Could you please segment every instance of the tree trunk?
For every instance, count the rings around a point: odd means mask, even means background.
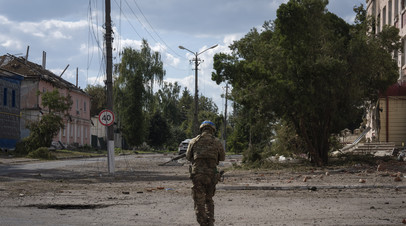
[[[303,119],[301,119],[299,125],[302,136],[307,146],[307,150],[309,151],[309,155],[312,163],[319,167],[326,165],[328,162],[328,137],[326,141],[326,136],[324,133],[322,136],[319,140],[311,139],[310,138],[307,131],[307,127],[303,121]],[[326,144],[327,146],[327,151],[326,148]]]

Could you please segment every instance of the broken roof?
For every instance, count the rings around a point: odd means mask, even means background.
[[[7,70],[0,68],[0,78],[8,81],[14,83],[18,83],[24,79],[24,76],[21,75],[14,72],[11,72]]]
[[[25,79],[34,78],[38,78],[45,81],[49,82],[55,86],[61,88],[65,88],[71,90],[77,91],[87,95],[83,90],[50,71],[35,63],[29,61],[22,57],[17,57],[9,54],[7,55],[0,56],[0,68],[23,75]]]

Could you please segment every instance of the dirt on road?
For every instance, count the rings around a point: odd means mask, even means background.
[[[197,225],[193,208],[193,201],[191,197],[191,182],[188,176],[188,163],[183,160],[163,166],[158,165],[168,160],[173,156],[157,154],[122,156],[116,159],[116,166],[114,175],[107,173],[107,159],[86,159],[73,164],[50,168],[23,168],[19,170],[19,166],[33,163],[11,161],[0,157],[0,221],[0,225],[154,225]],[[368,166],[356,165],[344,168],[281,170],[236,170],[231,166],[240,164],[241,156],[228,156],[220,167],[226,170],[225,181],[218,184],[215,199],[215,225],[406,225],[406,164],[393,161],[380,164],[378,172],[376,166]]]

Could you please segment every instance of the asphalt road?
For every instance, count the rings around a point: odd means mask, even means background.
[[[173,156],[155,155],[117,156],[116,163],[116,172],[114,176],[107,173],[107,158],[80,159],[61,161],[14,163],[0,161],[0,225],[20,226],[81,225],[197,225],[193,209],[193,203],[190,193],[191,182],[188,178],[188,164],[182,161],[166,166],[158,166]],[[391,172],[377,172],[362,168],[333,171],[327,176],[324,169],[307,172],[240,170],[230,170],[229,166],[240,163],[240,156],[229,156],[226,162],[221,167],[228,169],[224,183],[218,184],[215,199],[216,225],[401,225],[406,216],[406,181],[394,182]],[[361,177],[365,182],[359,183]]]

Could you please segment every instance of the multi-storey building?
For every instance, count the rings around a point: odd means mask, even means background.
[[[0,149],[13,149],[20,138],[20,86],[23,76],[10,72],[6,70],[0,69],[0,128]]]
[[[26,128],[27,122],[34,120],[39,120],[44,112],[40,93],[58,89],[59,93],[65,96],[70,95],[73,103],[69,113],[70,116],[64,119],[65,126],[54,139],[54,141],[66,145],[74,145],[78,146],[89,145],[90,147],[91,141],[90,96],[76,85],[72,84],[55,74],[45,68],[45,58],[42,66],[29,61],[26,58],[9,55],[0,56],[0,68],[23,75],[24,79],[21,83],[21,94],[20,109],[21,113],[20,124],[20,138],[28,137],[30,131]]]
[[[367,15],[372,16],[375,20],[374,28],[375,33],[380,33],[385,25],[394,26],[399,29],[399,34],[402,39],[402,50],[398,53],[393,54],[395,58],[398,62],[399,70],[399,81],[406,81],[406,0],[366,0],[367,8]]]
[[[366,136],[366,139],[383,142],[392,142],[396,144],[396,146],[400,146],[406,143],[406,0],[366,0],[367,11],[367,15],[372,16],[375,20],[374,28],[372,28],[375,33],[380,33],[385,25],[394,26],[399,29],[399,34],[401,37],[402,46],[401,51],[393,54],[395,60],[397,60],[399,68],[399,75],[398,82],[389,87],[387,91],[381,95],[378,101],[369,113],[367,125],[372,128]]]

